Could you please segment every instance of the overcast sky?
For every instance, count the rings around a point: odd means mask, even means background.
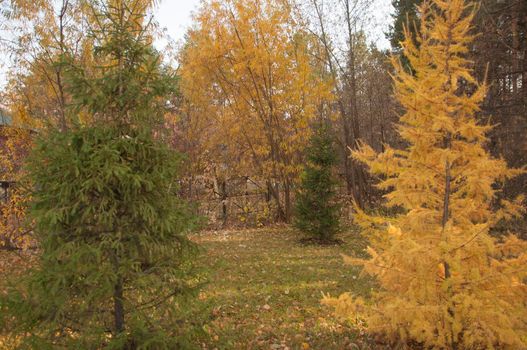
[[[172,39],[178,41],[182,39],[188,27],[192,21],[192,14],[199,6],[202,0],[162,0],[155,12],[155,16],[161,26],[166,28],[168,33]],[[375,3],[374,7],[375,17],[374,15],[375,28],[370,34],[372,40],[376,42],[379,47],[384,48],[389,48],[389,42],[385,39],[384,34],[391,19],[389,15],[391,10],[391,0],[370,0]]]
[[[168,33],[173,39],[178,40],[182,39],[188,27],[191,23],[192,17],[192,13],[198,8],[201,1],[199,0],[162,0],[155,12],[155,17],[162,27],[166,28]]]

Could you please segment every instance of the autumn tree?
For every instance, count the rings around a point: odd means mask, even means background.
[[[346,184],[347,191],[359,205],[363,206],[366,200],[368,189],[363,165],[347,156],[349,148],[357,149],[359,140],[364,137],[360,121],[362,116],[360,109],[360,76],[362,72],[360,68],[361,63],[367,60],[367,48],[364,27],[371,15],[371,1],[359,0],[333,0],[327,1],[311,0],[306,2],[308,8],[305,12],[311,15],[312,29],[322,49],[319,55],[331,78],[334,99],[333,108],[338,116],[338,123],[334,124],[340,135],[337,147],[340,152],[342,161],[342,170]]]
[[[416,45],[407,29],[403,46],[404,52],[415,71],[415,75],[408,73],[400,62],[394,58],[396,97],[406,111],[402,116],[398,128],[400,135],[409,145],[406,149],[387,149],[379,155],[365,145],[353,157],[366,163],[372,173],[380,176],[379,188],[387,191],[386,204],[394,215],[369,215],[359,210],[355,218],[370,240],[369,259],[346,258],[346,262],[362,265],[364,274],[376,277],[380,288],[367,300],[346,293],[336,299],[328,297],[323,301],[335,307],[336,314],[385,337],[388,341],[401,344],[418,343],[426,348],[469,349],[518,349],[526,347],[527,328],[525,322],[527,294],[526,243],[512,236],[497,240],[488,233],[498,221],[520,213],[520,207],[514,202],[493,203],[500,183],[522,172],[508,168],[504,160],[494,158],[484,149],[490,126],[477,123],[475,115],[488,89],[473,78],[470,61],[465,58],[474,39],[471,29],[471,22],[474,16],[474,5],[463,0],[435,0],[425,2],[419,9],[421,23]]]
[[[95,21],[89,10],[89,1],[79,0],[62,0],[58,1],[44,0],[35,1],[17,0],[12,2],[9,20],[5,23],[7,33],[12,40],[6,41],[3,48],[11,55],[13,63],[9,66],[6,102],[15,114],[19,109],[24,109],[29,117],[35,120],[39,127],[58,127],[64,131],[71,125],[67,113],[69,101],[65,76],[66,63],[87,64],[92,61],[91,49],[93,41],[91,36],[86,35],[89,23]]]
[[[39,130],[57,127],[64,131],[72,124],[68,119],[67,111],[69,100],[64,72],[66,61],[77,64],[90,62],[88,44],[91,40],[84,32],[88,9],[87,1],[69,0],[54,1],[46,0],[31,1],[25,0],[12,0],[0,2],[0,14],[3,18],[0,27],[3,34],[0,38],[0,49],[5,52],[6,76],[7,82],[2,95],[2,106],[10,116],[12,123],[0,130],[0,138],[5,139],[0,156],[0,178],[9,182],[9,196],[0,208],[0,238],[4,249],[19,250],[32,245],[30,236],[31,228],[30,221],[26,220],[26,204],[30,194],[31,185],[20,183],[24,176],[23,162],[32,146],[33,139]]]
[[[397,116],[394,110],[394,103],[392,86],[391,81],[391,72],[388,52],[381,51],[372,45],[368,48],[360,62],[359,69],[360,73],[358,79],[359,92],[358,97],[359,112],[361,116],[360,121],[361,134],[362,140],[376,150],[382,151],[386,144],[394,146],[400,143],[400,139],[397,135],[393,123],[397,121]],[[374,182],[371,177],[367,176],[368,182]],[[371,200],[376,199],[376,196],[369,195]]]
[[[339,221],[339,205],[336,201],[336,187],[338,183],[335,178],[334,173],[337,157],[334,148],[334,141],[328,126],[324,124],[319,124],[316,128],[314,133],[311,137],[310,143],[306,150],[306,162],[296,197],[296,206],[294,223],[296,227],[315,241],[319,243],[330,243],[334,241],[334,237],[341,229]]]
[[[92,32],[97,44],[93,52],[112,64],[99,67],[99,73],[94,75],[80,67],[68,70],[71,98],[77,109],[93,115],[93,122],[88,128],[75,121],[68,130],[53,128],[40,135],[28,163],[29,178],[35,184],[30,205],[30,216],[35,222],[35,235],[41,251],[38,263],[21,278],[14,279],[0,299],[0,328],[12,341],[11,348],[130,349],[172,349],[189,347],[184,338],[190,293],[199,281],[199,276],[191,274],[195,248],[185,236],[198,222],[187,205],[177,197],[177,182],[181,156],[170,149],[154,131],[163,121],[166,111],[166,102],[175,90],[174,77],[163,68],[146,29],[146,11],[150,4],[139,0],[94,2],[91,9],[98,19],[98,25]]]
[[[503,1],[495,0],[483,0],[480,4],[474,23],[479,34],[475,41],[471,56],[475,62],[475,72],[477,77],[486,78],[489,83],[489,91],[483,104],[480,119],[489,120],[497,126],[490,133],[490,148],[494,154],[502,154],[509,164],[516,167],[521,167],[527,165],[527,141],[525,134],[527,124],[527,39],[527,2],[520,0]],[[503,196],[508,197],[527,192],[527,175],[523,175],[509,182],[504,190]],[[527,237],[524,229],[523,236]]]
[[[29,194],[26,188],[18,183],[25,177],[25,172],[22,165],[24,160],[32,147],[33,131],[29,120],[23,111],[19,111],[12,115],[8,115],[7,111],[0,110],[1,116],[4,122],[0,126],[0,181],[3,181],[3,191],[0,202],[0,250],[6,250],[11,251],[25,249],[32,245],[32,241],[30,235],[31,228],[26,221],[26,211]]]
[[[196,26],[188,34],[186,44],[181,54],[182,91],[187,102],[193,106],[184,118],[189,126],[194,126],[201,131],[193,133],[203,147],[202,154],[208,153],[220,166],[235,170],[236,174],[243,176],[253,176],[264,182],[275,203],[280,219],[289,221],[292,210],[292,190],[301,168],[301,151],[309,135],[309,121],[316,116],[319,100],[330,98],[329,85],[312,70],[310,52],[312,38],[302,27],[301,21],[297,21],[288,1],[276,0],[252,1],[221,1],[216,0],[204,4],[196,17]]]
[[[524,156],[526,147],[524,133],[527,122],[525,117],[527,109],[526,97],[527,85],[527,46],[525,38],[527,31],[527,2],[520,0],[503,1],[499,0],[482,0],[479,5],[474,20],[475,31],[479,33],[468,56],[474,63],[474,76],[481,80],[486,79],[489,84],[489,90],[477,118],[485,122],[489,120],[496,125],[489,134],[490,141],[489,146],[492,154],[502,154],[509,164],[518,167],[524,166],[527,162]],[[421,4],[423,0],[393,0],[392,4],[394,8],[393,24],[388,35],[394,52],[400,54],[402,49],[400,43],[404,36],[403,26],[408,22],[410,32],[414,35],[419,21],[416,11],[416,5]],[[518,177],[507,183],[501,196],[509,197],[525,192],[525,175]],[[409,64],[402,55],[403,62]]]

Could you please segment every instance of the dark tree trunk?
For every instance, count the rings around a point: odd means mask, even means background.
[[[221,193],[220,194],[220,198],[222,205],[222,226],[225,226],[227,222],[228,216],[227,208],[227,204],[226,202],[227,200],[226,181],[224,180],[223,179],[220,185],[220,189]]]
[[[123,332],[125,328],[124,312],[123,297],[123,288],[122,279],[119,277],[114,287],[114,325],[116,334],[119,334]]]
[[[291,194],[291,187],[289,181],[290,180],[286,180],[284,187],[284,192],[285,200],[284,198],[285,204],[284,202],[285,212],[285,220],[288,224],[291,220],[292,215]]]
[[[114,270],[116,274],[116,280],[114,286],[113,302],[114,302],[113,316],[114,320],[114,331],[116,336],[124,332],[125,328],[124,309],[123,279],[119,271],[119,258],[117,252],[114,251],[111,257],[113,265]]]

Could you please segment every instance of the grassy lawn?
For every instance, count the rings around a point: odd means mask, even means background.
[[[365,295],[371,290],[372,284],[368,279],[359,276],[359,268],[343,265],[341,254],[358,255],[362,254],[365,243],[355,231],[340,237],[345,241],[342,245],[324,246],[305,245],[300,243],[301,235],[286,227],[270,229],[206,232],[191,236],[204,249],[199,262],[208,272],[208,282],[200,293],[197,308],[206,310],[198,319],[204,319],[207,336],[197,336],[201,339],[197,345],[207,350],[234,349],[318,349],[322,350],[341,349],[378,349],[367,345],[365,340],[353,329],[336,321],[328,307],[321,305],[322,292],[337,296],[344,292]],[[13,267],[24,270],[29,263],[28,258],[5,252],[0,255],[0,280],[4,278],[3,274],[13,273]],[[6,348],[0,336],[0,349]],[[192,319],[195,315],[192,307],[189,311]]]
[[[201,259],[210,270],[210,283],[202,290],[201,298],[213,305],[207,330],[211,338],[201,346],[208,349],[358,349],[366,348],[355,331],[335,321],[330,309],[320,304],[322,292],[335,296],[347,291],[359,294],[368,293],[372,286],[369,280],[359,277],[359,268],[342,265],[341,254],[360,254],[365,244],[356,233],[350,233],[342,237],[345,243],[340,246],[307,246],[298,242],[302,237],[288,228],[253,230],[208,232],[192,237],[207,250]]]

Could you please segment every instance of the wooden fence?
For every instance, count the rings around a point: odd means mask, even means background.
[[[255,227],[264,226],[276,222],[278,215],[277,206],[268,191],[265,182],[249,177],[240,177],[219,181],[211,177],[200,176],[181,180],[180,187],[182,196],[197,204],[199,214],[207,218],[207,223],[210,228],[237,227]],[[351,196],[347,195],[344,186],[338,188],[338,195],[337,200],[342,203],[342,214],[344,219],[351,219]]]

